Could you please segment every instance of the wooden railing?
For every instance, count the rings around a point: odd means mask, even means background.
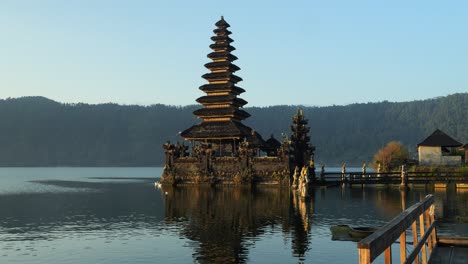
[[[396,217],[383,227],[364,239],[360,241],[357,245],[359,252],[359,264],[368,264],[375,260],[380,254],[384,253],[385,263],[388,264],[392,263],[392,245],[399,237],[400,251],[400,263],[418,263],[426,264],[433,250],[437,243],[434,213],[434,195],[428,195],[422,200],[409,208]],[[413,245],[413,251],[407,256],[406,247],[406,233],[410,226],[412,235]],[[419,238],[418,235],[418,221],[419,223]]]
[[[404,183],[409,184],[423,184],[446,183],[468,183],[468,174],[464,173],[439,173],[437,174],[429,172],[409,172],[405,175],[406,179],[402,179],[402,172],[387,172],[377,173],[373,172],[364,174],[360,172],[351,172],[344,174],[337,172],[327,172],[320,176],[320,180],[324,182],[347,183],[351,185],[356,184],[400,184]]]

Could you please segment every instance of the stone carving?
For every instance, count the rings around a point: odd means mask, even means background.
[[[298,187],[299,195],[304,198],[307,196],[308,196],[308,189],[309,179],[308,170],[307,166],[303,166],[301,170],[301,173],[299,179],[299,183]]]
[[[293,174],[293,182],[291,186],[293,189],[297,189],[297,183],[299,176],[299,170],[298,166],[296,166]]]

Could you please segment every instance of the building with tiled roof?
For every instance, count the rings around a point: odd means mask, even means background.
[[[420,143],[418,145],[419,165],[428,166],[454,166],[461,165],[461,156],[455,155],[453,154],[455,149],[463,145],[462,144],[437,128],[434,132]]]

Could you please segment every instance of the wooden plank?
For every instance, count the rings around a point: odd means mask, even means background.
[[[467,264],[468,262],[468,248],[460,247],[454,247],[456,248],[452,248],[452,253],[451,264]]]
[[[439,246],[468,246],[468,237],[440,237],[438,238]]]
[[[388,247],[397,240],[402,233],[422,214],[434,203],[434,196],[429,194],[426,198],[412,206],[403,212],[388,223],[383,227],[364,239],[357,243],[357,247],[361,249],[365,248],[370,249],[370,260],[372,261],[384,251]]]
[[[451,256],[452,252],[452,248],[436,247],[431,256],[430,261],[429,259],[429,264],[446,264],[450,263]]]
[[[464,264],[468,263],[468,248],[464,247],[437,247],[434,251],[429,262],[429,264]]]

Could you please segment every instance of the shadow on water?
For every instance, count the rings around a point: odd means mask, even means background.
[[[283,233],[290,233],[292,237],[292,255],[302,258],[308,249],[310,242],[310,237],[308,233],[310,229],[309,216],[313,211],[313,199],[301,200],[292,195],[289,189],[279,188],[228,188],[192,187],[179,187],[177,188],[163,188],[167,194],[165,204],[165,219],[168,224],[175,223],[181,225],[181,235],[199,243],[195,248],[194,258],[199,263],[244,263],[248,258],[248,248],[254,244],[258,237],[264,235],[270,230],[280,228]]]

